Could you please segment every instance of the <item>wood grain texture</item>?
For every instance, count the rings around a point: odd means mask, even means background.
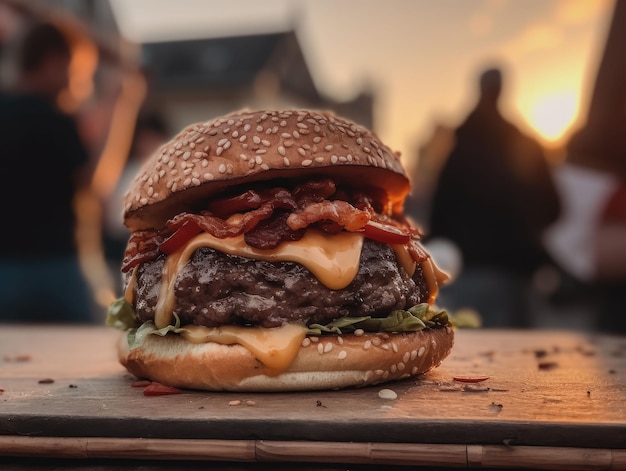
[[[494,450],[527,447],[598,449],[592,460],[603,460],[603,450],[626,450],[626,338],[556,331],[458,330],[454,350],[439,368],[421,378],[358,389],[304,393],[210,393],[190,390],[178,395],[145,397],[140,388],[130,387],[135,378],[118,365],[114,345],[118,332],[105,327],[5,326],[0,327],[0,403],[0,444],[15,436],[36,437],[101,440],[118,439],[186,439],[190,446],[194,440],[225,440],[234,447],[254,441],[255,460],[260,454],[269,460],[274,452],[271,442],[300,442],[304,451],[310,442],[349,442],[390,446],[399,444],[398,453],[409,453],[410,445],[481,446],[480,463],[498,464],[499,456]],[[453,381],[456,376],[489,376],[488,380],[474,384]],[[378,392],[386,387],[398,393],[396,400],[382,399]],[[250,451],[236,449],[235,454],[249,457]],[[456,462],[455,453],[447,454],[450,466]],[[623,464],[626,459],[620,455],[612,458]]]

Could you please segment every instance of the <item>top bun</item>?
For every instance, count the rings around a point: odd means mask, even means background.
[[[132,230],[161,227],[169,219],[181,212],[189,209],[193,202],[209,196],[229,186],[246,182],[319,175],[332,178],[337,182],[355,181],[365,185],[371,185],[385,190],[395,211],[399,212],[410,189],[409,179],[400,161],[400,157],[364,127],[327,111],[293,109],[261,111],[242,110],[209,121],[188,126],[147,160],[133,181],[125,198],[124,223]]]

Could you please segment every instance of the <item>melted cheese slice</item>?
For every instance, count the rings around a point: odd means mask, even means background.
[[[269,375],[275,375],[285,370],[295,358],[307,331],[306,327],[290,324],[275,328],[264,328],[233,326],[226,326],[211,328],[195,325],[188,325],[182,329],[181,334],[187,340],[194,343],[214,342],[225,345],[240,344],[250,351],[265,367],[265,373]]]

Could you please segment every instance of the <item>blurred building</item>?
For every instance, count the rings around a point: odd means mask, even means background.
[[[192,122],[201,121],[241,108],[300,107],[330,109],[368,127],[373,127],[373,96],[364,91],[351,101],[337,102],[323,96],[316,87],[295,31],[273,33],[148,43],[142,45],[144,67],[148,77],[149,91],[148,95],[152,106],[160,109],[167,118],[172,129],[180,129]]]

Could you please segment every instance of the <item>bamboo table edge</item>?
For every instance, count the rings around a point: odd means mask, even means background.
[[[585,469],[626,470],[626,449],[577,448],[567,447],[404,443],[297,441],[187,439],[119,438],[89,437],[38,437],[5,435],[0,437],[0,457],[87,459],[175,460],[196,461],[335,463],[455,467],[464,468],[497,468],[502,467],[532,469],[571,470]]]

